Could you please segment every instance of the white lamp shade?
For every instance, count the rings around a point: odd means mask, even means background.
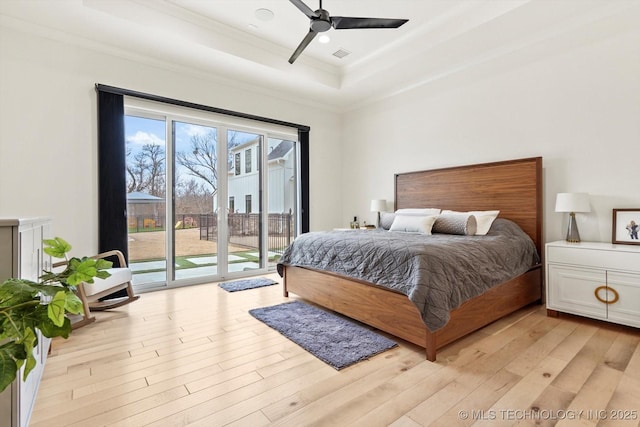
[[[386,211],[386,200],[384,199],[375,199],[371,201],[371,206],[370,208],[371,212],[382,212]]]
[[[587,193],[557,193],[555,212],[590,212],[589,197]]]

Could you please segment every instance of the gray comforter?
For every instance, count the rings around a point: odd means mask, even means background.
[[[429,235],[415,233],[368,230],[313,232],[300,235],[286,250],[278,263],[278,273],[283,274],[283,264],[329,271],[345,276],[360,279],[392,289],[406,295],[418,308],[427,327],[433,332],[443,326],[449,321],[449,312],[467,300],[481,294],[491,287],[521,275],[540,260],[532,240],[513,221],[497,218],[486,236],[466,236],[439,234]]]

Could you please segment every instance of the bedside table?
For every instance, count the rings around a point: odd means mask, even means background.
[[[347,231],[366,230],[376,230],[376,228],[374,227],[360,227],[355,229],[349,228],[334,228],[333,231]]]
[[[589,242],[571,243],[564,241],[546,243],[546,293],[547,315],[556,317],[559,311],[636,327],[640,327],[640,247],[629,245],[614,245],[609,243]]]

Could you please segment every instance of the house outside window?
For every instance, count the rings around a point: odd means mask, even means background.
[[[251,213],[252,211],[252,196],[250,195],[246,195],[245,198],[245,212],[247,213]]]
[[[252,170],[252,149],[250,148],[246,150],[245,151],[245,173],[250,173]]]
[[[235,174],[236,176],[241,174],[241,153],[236,153],[235,156]]]
[[[230,213],[234,213],[235,211],[235,200],[233,196],[230,196],[229,199],[229,211]]]

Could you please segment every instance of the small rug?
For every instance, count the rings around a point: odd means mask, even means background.
[[[294,301],[273,306],[249,310],[249,313],[331,366],[338,370],[397,346],[395,342],[384,337],[371,330],[343,317],[299,301]]]
[[[233,292],[256,288],[273,285],[277,284],[278,282],[271,279],[265,278],[259,277],[261,278],[254,278],[220,283],[219,286],[223,289],[229,292]]]

